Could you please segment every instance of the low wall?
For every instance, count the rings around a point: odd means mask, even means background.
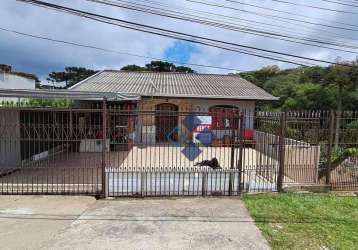
[[[304,183],[317,183],[318,177],[318,173],[320,154],[320,145],[312,145],[308,143],[300,141],[295,140],[290,138],[285,138],[285,145],[284,170],[285,182]],[[255,149],[260,152],[276,160],[280,159],[279,158],[279,137],[275,135],[259,131],[254,132],[255,145]],[[278,161],[277,164],[278,167]]]

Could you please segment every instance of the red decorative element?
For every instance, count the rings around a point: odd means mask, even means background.
[[[235,107],[218,106],[214,106],[209,109],[209,112],[212,117],[212,128],[215,129],[232,129],[233,124],[236,128],[237,127],[238,121],[238,117],[239,109]]]
[[[249,128],[245,128],[243,131],[243,138],[246,140],[252,140],[253,138],[254,132],[253,130]]]

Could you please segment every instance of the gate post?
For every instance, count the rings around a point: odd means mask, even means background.
[[[205,171],[200,172],[202,173],[202,196],[205,197],[207,193],[207,185],[208,173],[207,171],[203,172]]]
[[[106,97],[104,97],[102,103],[102,197],[104,198],[108,197],[107,177],[106,174],[106,150],[107,130],[107,101]]]
[[[335,111],[331,109],[330,114],[329,133],[328,143],[327,148],[327,169],[325,169],[326,173],[326,184],[329,185],[331,184],[331,176],[332,154],[334,131],[335,115]]]
[[[239,174],[238,179],[239,177],[238,184],[238,193],[240,194],[242,193],[243,185],[244,184],[242,179],[243,179],[244,168],[243,159],[243,153],[245,152],[244,147],[244,137],[243,133],[244,125],[244,113],[242,113],[240,114],[239,123],[239,130],[238,134],[239,138],[239,157],[238,162]]]
[[[278,151],[279,149],[278,155],[279,167],[278,171],[277,184],[277,190],[282,193],[283,189],[284,170],[285,162],[285,144],[286,124],[287,114],[286,112],[282,112],[280,116],[280,125],[279,130],[280,128],[279,135],[279,144]]]
[[[229,183],[229,196],[233,195],[232,194],[233,188],[233,181],[234,177],[233,170],[235,167],[235,132],[234,119],[236,118],[234,114],[232,117],[231,123],[232,127],[231,136],[231,159],[230,166]]]

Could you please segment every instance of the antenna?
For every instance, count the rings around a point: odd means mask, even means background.
[[[155,85],[152,79],[149,80],[152,87],[152,93],[151,91],[152,95],[152,96],[151,96],[153,100],[153,94],[159,89],[155,86]]]

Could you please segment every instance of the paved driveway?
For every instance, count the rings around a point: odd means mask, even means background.
[[[238,199],[221,198],[159,199],[102,200],[96,201],[89,201],[85,198],[43,197],[44,202],[47,198],[52,202],[56,199],[57,208],[43,204],[42,208],[35,204],[38,198],[32,196],[33,202],[21,203],[22,197],[18,197],[20,202],[16,201],[16,205],[9,205],[13,202],[0,202],[0,240],[6,249],[12,249],[25,246],[29,249],[178,249],[269,249],[268,245],[248,214],[242,202]],[[77,205],[73,202],[83,202],[81,209],[66,211],[59,208]],[[29,232],[24,240],[20,240],[21,235],[25,234]],[[10,226],[12,234],[7,233]],[[33,211],[33,217],[29,214]]]

